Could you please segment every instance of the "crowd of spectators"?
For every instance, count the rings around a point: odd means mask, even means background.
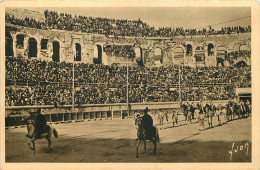
[[[250,60],[251,56],[251,50],[243,50],[239,51],[235,51],[228,53],[227,58],[226,56],[226,60],[228,60],[232,58],[233,59],[237,59],[241,57],[244,58],[249,58]]]
[[[235,90],[233,85],[223,85],[219,86],[213,86],[199,87],[195,87],[183,88],[182,91],[182,100],[185,101],[198,101],[202,100],[206,101],[213,100],[229,100],[235,98]]]
[[[216,30],[212,27],[199,29],[178,27],[179,28],[163,27],[157,28],[150,26],[139,18],[138,20],[129,20],[104,18],[88,16],[72,16],[71,14],[63,13],[59,13],[52,11],[45,10],[44,12],[45,22],[35,20],[31,18],[19,19],[9,14],[6,14],[5,21],[6,23],[10,23],[16,25],[40,29],[55,29],[71,31],[78,32],[83,32],[97,34],[103,34],[107,36],[112,35],[115,37],[121,36],[123,37],[127,36],[138,37],[166,37],[183,36],[187,36],[206,35],[204,36],[213,35],[235,34],[246,33],[251,32],[251,26],[245,27],[238,26],[232,27],[224,27],[220,30]]]
[[[107,53],[105,54],[109,56],[126,57],[135,58],[136,53],[135,55],[134,47],[129,45],[106,45],[108,46],[104,46],[104,52]]]
[[[6,99],[5,97],[6,102],[6,106],[17,106],[36,105],[34,106],[41,105],[54,105],[58,100],[60,104],[61,103],[68,105],[72,103],[72,88],[68,86],[64,87],[55,85],[48,85],[40,86],[37,85],[33,86],[12,86],[6,87]]]
[[[199,67],[195,68],[185,67],[182,71],[182,78],[183,80],[182,85],[186,87],[190,87],[192,85],[197,85],[202,84],[206,85],[213,84],[232,84],[236,87],[251,87],[251,66],[241,67],[234,66],[230,66],[228,67]]]
[[[160,102],[175,101],[179,99],[179,74],[181,84],[182,100],[220,100],[229,99],[234,97],[234,91],[235,87],[251,87],[251,66],[205,67],[192,68],[185,66],[180,68],[180,73],[177,65],[164,67],[129,67],[129,96],[128,98],[130,103],[143,102]],[[20,57],[6,57],[6,93],[5,97],[7,106],[34,105],[63,105],[72,104],[72,63],[58,62],[49,62],[32,59],[27,59]],[[75,104],[93,104],[116,103],[126,103],[127,81],[127,68],[124,66],[119,66],[95,64],[81,64],[75,64]],[[36,82],[36,85],[29,85]]]
[[[5,22],[10,23],[16,25],[18,25],[32,28],[43,29],[47,29],[47,27],[45,23],[44,22],[36,21],[35,19],[26,17],[27,18],[22,19],[16,18],[12,15],[10,15],[6,14],[5,17]]]

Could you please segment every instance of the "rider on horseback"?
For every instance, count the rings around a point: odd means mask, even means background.
[[[41,113],[41,109],[38,109],[36,114],[35,123],[35,132],[34,130],[35,136],[36,138],[40,138],[40,137],[43,132],[45,125],[46,127],[46,122],[45,118]]]
[[[153,125],[153,121],[152,117],[148,114],[149,109],[148,111],[148,107],[146,107],[144,111],[144,115],[142,119],[142,123],[145,129],[147,137],[147,139],[151,139],[152,137],[153,132],[154,128]]]

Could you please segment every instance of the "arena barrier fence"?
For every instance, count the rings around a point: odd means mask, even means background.
[[[89,104],[78,106],[73,109],[72,105],[67,105],[58,107],[54,107],[54,105],[42,106],[13,106],[5,108],[5,126],[15,126],[24,125],[23,118],[31,115],[35,115],[35,112],[40,108],[42,112],[45,117],[47,122],[52,123],[65,123],[74,121],[78,122],[86,120],[90,121],[91,120],[101,120],[114,119],[118,118],[121,119],[130,118],[134,117],[134,112],[137,111],[142,114],[144,110],[147,106],[152,114],[157,114],[160,109],[167,109],[168,113],[172,113],[172,111],[180,108],[180,102],[147,102],[145,103],[130,103],[128,106],[126,103],[110,104]],[[229,100],[217,100],[212,102],[216,104],[226,104]],[[188,101],[189,103],[196,103],[200,101]],[[208,103],[211,101],[203,101],[203,103]],[[186,103],[187,101],[183,101]]]

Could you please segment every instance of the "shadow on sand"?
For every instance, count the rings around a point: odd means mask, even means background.
[[[37,151],[36,155],[32,155],[32,151],[28,147],[27,140],[22,133],[14,133],[6,138],[6,162],[74,162],[151,162],[217,162],[251,162],[251,142],[247,141],[235,141],[233,146],[233,142],[217,141],[201,142],[203,141],[188,140],[193,136],[190,136],[173,143],[159,143],[156,156],[152,154],[153,148],[152,142],[147,142],[147,147],[148,157],[144,156],[143,144],[140,145],[139,150],[139,154],[140,158],[135,158],[136,150],[136,140],[132,139],[96,139],[74,138],[66,138],[62,136],[56,139],[53,139],[53,151],[50,153],[46,153],[47,149],[47,141],[41,140],[36,141],[36,145]],[[231,155],[230,150],[232,150],[232,157],[230,161]]]

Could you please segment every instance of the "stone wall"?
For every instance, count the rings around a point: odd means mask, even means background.
[[[216,66],[216,56],[218,47],[223,47],[227,52],[232,51],[239,51],[240,46],[244,44],[248,51],[251,49],[251,34],[249,33],[244,34],[220,35],[205,37],[206,36],[183,37],[181,36],[172,38],[146,37],[121,37],[115,38],[112,36],[107,37],[103,35],[90,34],[86,33],[57,30],[43,30],[18,26],[6,23],[6,32],[11,35],[13,42],[13,52],[14,56],[22,56],[27,58],[30,51],[29,42],[32,40],[37,42],[37,59],[52,61],[54,53],[53,48],[53,42],[59,43],[59,61],[73,62],[73,58],[77,55],[76,44],[79,44],[81,48],[81,60],[76,62],[88,63],[93,64],[98,58],[97,46],[101,46],[102,64],[109,65],[113,64],[126,65],[128,64],[134,66],[138,65],[137,60],[142,61],[146,67],[165,66],[175,64],[182,64],[192,66],[200,65],[205,66]],[[141,59],[129,59],[127,62],[127,57],[107,56],[103,49],[104,45],[130,45],[134,48],[141,48]],[[197,64],[194,55],[198,52],[197,47],[201,47],[205,56],[205,61],[198,63]],[[17,36],[24,37],[23,43],[23,47],[17,47]],[[208,45],[210,44],[214,45],[212,51],[214,55],[208,56]],[[41,42],[43,39],[48,40],[47,45],[47,49],[42,49]],[[183,58],[176,58],[177,49],[183,51]],[[191,55],[187,55],[187,45],[191,46]],[[241,58],[238,62],[244,60],[248,65],[252,61]],[[158,56],[158,51],[161,51]]]

